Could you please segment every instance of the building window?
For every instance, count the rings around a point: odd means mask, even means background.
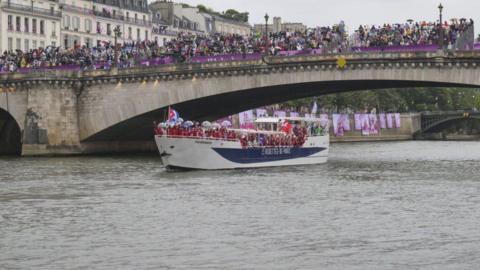
[[[109,35],[110,37],[111,33],[111,25],[109,24],[107,24],[107,35]]]
[[[37,41],[36,40],[32,40],[32,48],[35,49],[37,48]]]
[[[9,51],[13,51],[13,40],[10,36],[8,39],[8,49]]]
[[[129,19],[129,12],[126,12],[126,18]]]
[[[145,40],[148,40],[149,35],[148,34],[148,30],[145,30]]]
[[[137,40],[138,40],[142,39],[140,37],[140,29],[137,28]]]
[[[146,17],[147,16],[143,15],[143,22],[145,25],[146,21]]]
[[[24,48],[25,52],[29,51],[30,47],[29,45],[29,41],[30,40],[26,39],[24,41]]]
[[[19,31],[20,33],[21,29],[21,17],[17,16],[16,19],[16,31]]]
[[[68,34],[65,34],[64,37],[64,48],[68,48]]]
[[[70,26],[70,17],[69,15],[65,15],[63,19],[63,25],[65,29],[68,29]]]
[[[138,19],[138,15],[136,12],[134,16],[134,20],[136,23]]]
[[[132,29],[130,26],[128,29],[128,38],[131,39],[132,39]]]
[[[32,19],[32,33],[35,33],[36,35],[37,31],[37,19]]]
[[[45,33],[44,20],[40,20],[40,24],[39,29],[40,35],[44,35]]]
[[[97,22],[96,32],[97,34],[101,34],[102,33],[101,28],[101,23],[99,22]]]
[[[52,21],[52,37],[56,37],[56,22],[54,21]]]
[[[40,47],[43,48],[45,47],[45,42],[44,41],[40,41]]]
[[[8,22],[7,28],[9,31],[13,31],[13,19],[12,15],[8,15],[8,20],[7,24]]]
[[[24,19],[24,28],[25,32],[27,32],[28,34],[29,30],[29,19],[30,18],[26,17]]]
[[[54,47],[56,47],[56,42],[54,41],[52,41],[51,45]]]
[[[90,48],[91,44],[91,39],[89,38],[85,38],[85,44],[87,48]]]
[[[78,31],[80,27],[80,18],[77,16],[76,16],[72,18],[73,23],[73,27],[75,31]]]
[[[89,32],[87,33],[91,32],[92,25],[92,21],[89,19],[85,19],[85,28],[86,32]]]
[[[22,39],[18,38],[16,40],[16,48],[17,50],[21,50],[21,40]]]

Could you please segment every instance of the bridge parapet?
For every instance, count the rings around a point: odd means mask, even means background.
[[[76,82],[89,83],[95,80],[102,82],[132,81],[153,80],[166,80],[191,79],[195,77],[208,77],[231,76],[241,74],[280,72],[292,72],[305,69],[323,70],[328,69],[338,69],[337,60],[342,57],[346,60],[346,64],[340,71],[351,69],[397,69],[420,68],[475,68],[480,67],[480,51],[459,51],[452,53],[446,53],[442,51],[437,52],[363,53],[354,53],[323,55],[306,55],[266,57],[262,60],[252,60],[202,63],[186,63],[124,69],[117,69],[84,71],[58,70],[49,69],[37,70],[27,73],[8,73],[0,75],[0,79],[5,86],[34,85],[45,81],[53,84],[72,85]]]

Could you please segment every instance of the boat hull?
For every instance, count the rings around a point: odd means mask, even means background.
[[[285,166],[298,165],[319,164],[327,162],[328,158],[329,144],[329,136],[309,137],[303,147],[260,147],[242,148],[239,141],[232,141],[197,138],[190,138],[159,136],[155,136],[155,140],[159,150],[164,165],[168,168],[175,168],[209,170],[228,169],[251,168]]]

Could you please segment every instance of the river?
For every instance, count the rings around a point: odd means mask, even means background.
[[[113,156],[57,158],[0,158],[0,269],[417,269],[476,269],[480,264],[480,142],[384,142],[378,143],[349,143],[332,145],[330,159],[326,165],[229,171],[168,173],[164,171],[157,156]]]

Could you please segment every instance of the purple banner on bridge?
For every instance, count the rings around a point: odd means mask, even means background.
[[[394,46],[374,47],[376,46],[370,47],[352,47],[352,51],[357,52],[434,52],[438,50],[438,45],[410,45],[408,46]]]
[[[395,127],[397,128],[401,128],[401,115],[399,113],[395,113]]]
[[[267,110],[265,109],[256,109],[256,117],[258,118],[263,117],[267,117],[268,115]]]
[[[386,129],[387,128],[386,119],[386,115],[385,113],[382,113],[380,114],[379,115],[380,128],[382,129]]]
[[[228,54],[224,55],[208,56],[196,56],[191,58],[189,62],[195,63],[199,63],[218,62],[231,61],[252,60],[256,60],[261,59],[262,54],[260,53],[257,53],[253,54]]]
[[[355,130],[360,131],[358,130],[362,130],[361,115],[362,114],[355,114],[354,117]]]
[[[388,129],[392,129],[393,127],[393,115],[392,113],[388,113],[386,116],[387,123],[387,127]]]
[[[332,117],[332,119],[334,131],[335,136],[339,137],[344,136],[344,132],[346,131],[350,131],[350,127],[349,116],[348,114],[333,114]]]

